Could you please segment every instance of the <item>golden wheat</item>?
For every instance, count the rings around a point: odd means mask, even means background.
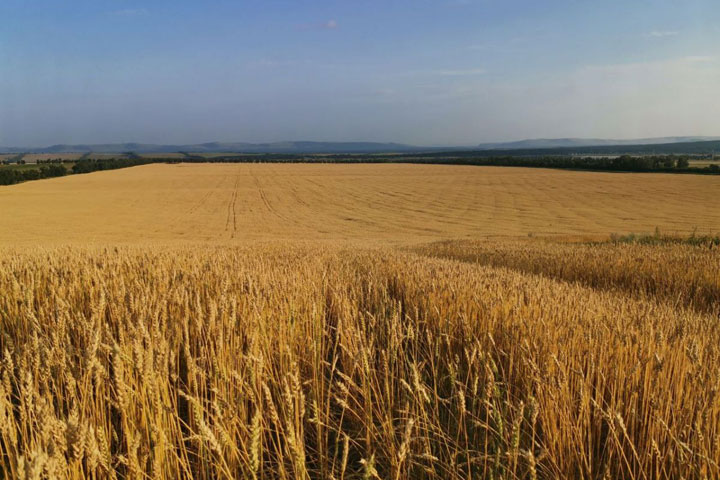
[[[578,283],[598,289],[618,291],[640,297],[656,298],[676,304],[716,313],[720,312],[720,246],[694,246],[679,244],[657,245],[598,243],[585,244],[522,240],[507,240],[502,242],[488,241],[446,241],[413,247],[412,251],[429,256],[467,261],[492,266],[505,267],[522,272],[541,275]]]
[[[385,248],[367,250],[328,246],[295,246],[286,243],[259,247],[150,247],[49,249],[34,253],[0,252],[0,467],[6,478],[458,478],[717,478],[720,474],[719,327],[717,317],[652,297],[630,298],[622,290],[604,291],[498,267],[428,257]]]
[[[720,230],[720,176],[600,173],[514,168],[425,165],[201,164],[155,165],[24,183],[0,189],[0,244],[89,244],[186,241],[245,242],[249,240],[331,240],[373,242],[415,243],[452,238],[473,238],[489,236],[526,236],[530,234],[598,234],[606,236],[612,232],[651,231],[656,227],[668,232],[688,233],[696,227],[702,234]]]
[[[595,235],[660,228],[667,232],[717,231],[720,223],[719,179],[688,175],[607,174],[502,168],[395,165],[156,165],[34,182],[0,189],[0,285],[0,478],[129,479],[221,478],[354,480],[359,478],[496,479],[720,479],[720,250],[683,245],[568,244],[548,239],[550,234]],[[547,234],[545,238],[527,238],[529,232]]]

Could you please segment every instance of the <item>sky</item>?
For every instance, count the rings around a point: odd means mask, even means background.
[[[55,144],[127,142],[185,144],[215,141],[269,142],[290,140],[398,142],[419,145],[464,145],[529,138],[636,138],[690,135],[720,136],[720,2],[716,0],[237,0],[1,0],[0,13],[0,146],[39,146]]]

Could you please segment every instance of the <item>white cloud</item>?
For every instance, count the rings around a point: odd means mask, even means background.
[[[399,88],[395,102],[403,102],[411,113],[402,120],[411,125],[415,118],[453,118],[450,122],[433,124],[424,142],[428,144],[445,142],[460,144],[491,138],[506,138],[511,131],[514,137],[581,137],[636,138],[684,135],[720,135],[720,98],[717,94],[717,87],[720,83],[720,60],[698,56],[670,58],[661,61],[591,65],[568,71],[537,73],[515,78],[498,78],[488,75],[454,77],[451,83],[427,80],[425,84],[412,90]]]
[[[319,23],[307,24],[303,24],[298,27],[303,30],[333,30],[338,28],[339,26],[338,22],[334,18],[324,22]]]
[[[711,63],[716,61],[718,57],[708,56],[688,56],[683,59],[685,62],[692,63]]]
[[[669,59],[658,61],[589,66],[578,70],[564,79],[553,77],[554,84],[542,86],[533,93],[544,100],[534,103],[540,109],[536,113],[539,117],[543,109],[567,128],[586,126],[585,131],[607,136],[636,137],[712,133],[720,131],[720,120],[715,113],[720,109],[720,98],[717,94],[717,86],[720,82],[720,66],[709,57],[698,56]]]
[[[679,35],[681,33],[678,31],[662,31],[656,30],[646,34],[647,37],[656,38],[670,37]]]

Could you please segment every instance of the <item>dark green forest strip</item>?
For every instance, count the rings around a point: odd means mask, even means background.
[[[111,170],[155,163],[349,163],[394,163],[523,167],[616,172],[644,172],[720,175],[720,165],[712,164],[706,167],[690,167],[687,157],[665,156],[645,156],[637,157],[625,155],[620,157],[612,158],[554,156],[540,157],[523,157],[507,156],[501,157],[459,156],[454,152],[450,153],[379,155],[328,155],[244,154],[221,156],[208,158],[197,155],[189,155],[181,159],[155,158],[143,158],[134,153],[125,155],[129,158],[102,159],[80,158],[69,171],[63,164],[44,164],[34,168],[14,168],[10,166],[0,167],[0,185],[11,185],[27,181],[106,170]]]

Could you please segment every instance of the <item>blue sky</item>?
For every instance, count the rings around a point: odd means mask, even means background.
[[[720,2],[713,0],[446,0],[251,1],[3,0],[0,4],[0,146],[37,146],[58,143],[251,141],[309,140],[328,141],[393,141],[424,145],[471,145],[487,141],[548,137],[628,138],[676,135],[720,135]]]

